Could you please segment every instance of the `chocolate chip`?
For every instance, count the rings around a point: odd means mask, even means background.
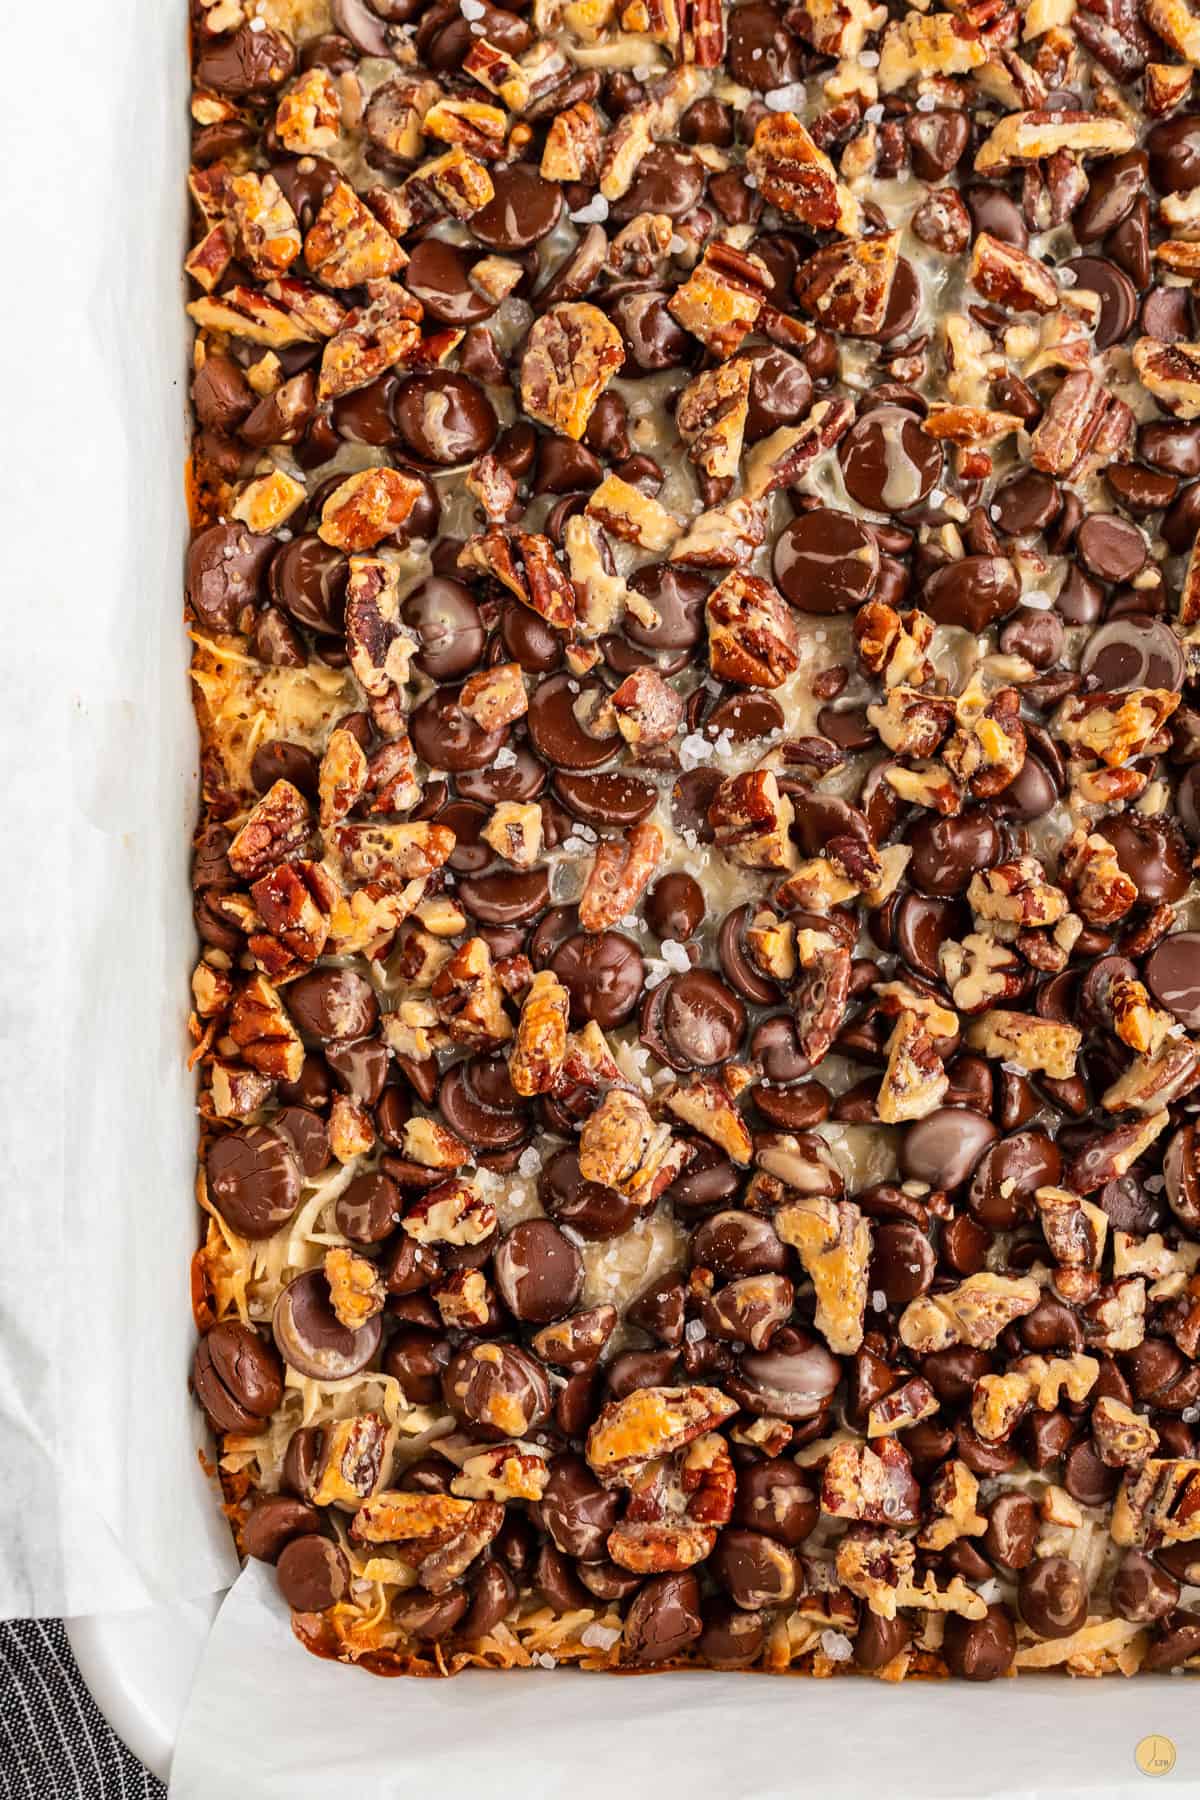
[[[729,1593],[735,1605],[751,1611],[786,1603],[793,1598],[797,1587],[797,1565],[789,1548],[766,1533],[731,1525],[721,1532],[707,1565],[713,1576]]]
[[[753,355],[748,411],[744,435],[744,442],[755,443],[781,426],[794,423],[806,415],[812,403],[813,379],[805,364],[797,357],[781,349],[772,348]]]
[[[1132,209],[1138,196],[1144,189],[1147,176],[1147,157],[1144,151],[1134,150],[1097,163],[1089,172],[1088,192],[1072,215],[1071,225],[1079,243],[1089,243],[1104,237],[1122,223]]]
[[[1061,661],[1065,644],[1065,634],[1062,620],[1057,614],[1041,609],[1022,607],[1009,617],[999,636],[999,647],[1003,654],[1021,656],[1039,670],[1048,669]]]
[[[438,1105],[447,1125],[469,1143],[483,1150],[500,1151],[521,1143],[528,1134],[528,1104],[512,1087],[506,1060],[502,1057],[473,1056],[451,1065],[442,1076],[438,1091]]]
[[[911,1640],[912,1627],[902,1613],[888,1620],[867,1609],[862,1613],[854,1642],[854,1660],[858,1667],[870,1672],[882,1669],[904,1650]]]
[[[798,38],[785,26],[780,10],[766,0],[749,0],[748,4],[733,9],[728,22],[727,62],[736,81],[760,93],[787,86],[802,78],[805,72],[806,58]]]
[[[1016,1636],[1009,1611],[1000,1602],[989,1606],[984,1619],[970,1620],[951,1614],[946,1621],[942,1653],[950,1673],[957,1678],[973,1681],[989,1681],[1007,1673],[1016,1655]]]
[[[1026,1132],[1001,1140],[987,1149],[977,1165],[967,1195],[967,1203],[973,1215],[991,1231],[1011,1230],[1035,1214],[1034,1195],[1039,1187],[1057,1185],[1061,1172],[1061,1158],[1055,1143],[1042,1132]]]
[[[301,625],[320,634],[336,634],[342,631],[349,562],[343,553],[327,545],[316,535],[304,534],[281,547],[270,566],[270,586],[273,599]]]
[[[199,1401],[216,1431],[252,1434],[260,1431],[283,1398],[283,1369],[275,1349],[250,1326],[239,1321],[223,1321],[216,1324],[200,1339],[193,1358],[192,1384]]]
[[[889,1305],[905,1305],[927,1291],[933,1282],[937,1259],[927,1236],[914,1225],[905,1220],[876,1226],[869,1279],[870,1290],[882,1290]]]
[[[1007,1570],[1022,1571],[1032,1563],[1040,1526],[1037,1509],[1029,1495],[1015,1492],[1005,1492],[996,1497],[987,1510],[988,1523],[982,1546],[990,1559]]]
[[[218,1137],[209,1149],[205,1172],[208,1195],[228,1224],[242,1236],[256,1240],[268,1237],[291,1219],[300,1201],[300,1169],[291,1146],[283,1135],[263,1125],[251,1125]]]
[[[1154,998],[1189,1030],[1200,1030],[1200,933],[1182,932],[1169,935],[1151,954],[1145,965],[1145,980]]]
[[[411,454],[423,463],[447,466],[469,462],[491,447],[499,430],[495,411],[479,384],[463,374],[439,370],[407,377],[397,388],[394,399],[394,411],[398,432]],[[480,214],[472,222],[477,225]]]
[[[508,252],[527,248],[546,236],[559,221],[563,204],[560,185],[542,179],[532,164],[520,162],[490,168],[495,195],[483,208],[472,214],[469,225],[472,234],[491,249]]]
[[[1119,342],[1127,335],[1134,323],[1138,310],[1136,290],[1127,273],[1107,258],[1092,256],[1080,256],[1063,265],[1075,276],[1075,288],[1096,293],[1100,302],[1100,312],[1094,328],[1094,340],[1098,350],[1106,349]]]
[[[659,878],[647,895],[644,905],[646,923],[660,939],[684,942],[695,935],[704,917],[705,905],[703,892],[693,877],[681,871],[676,871]]]
[[[569,938],[551,958],[550,966],[570,994],[572,1018],[580,1025],[592,1020],[606,1030],[631,1018],[643,990],[644,964],[636,945],[628,937],[608,931],[594,934],[579,933]]]
[[[1034,1561],[1022,1571],[1018,1586],[1018,1604],[1023,1620],[1041,1638],[1071,1637],[1087,1621],[1089,1593],[1088,1586],[1080,1570],[1066,1556],[1054,1555]]]
[[[786,1328],[777,1333],[768,1351],[743,1354],[734,1373],[727,1378],[728,1391],[750,1412],[803,1421],[822,1414],[841,1380],[841,1368],[821,1341],[801,1331]]]
[[[523,1323],[544,1324],[568,1314],[578,1298],[583,1283],[584,1267],[578,1251],[550,1219],[533,1219],[519,1224],[505,1237],[495,1251],[493,1263],[496,1286],[512,1314]]]
[[[187,554],[186,595],[202,626],[225,633],[237,630],[242,612],[258,604],[266,572],[276,548],[274,538],[256,535],[239,524],[214,524],[196,536]]]
[[[508,925],[529,922],[548,907],[550,898],[548,871],[544,866],[527,870],[502,870],[488,874],[467,876],[458,882],[456,893],[463,907],[472,918],[488,925]]]
[[[1185,675],[1184,657],[1177,636],[1165,622],[1134,614],[1102,626],[1089,637],[1080,658],[1080,671],[1088,680],[1088,685],[1109,692],[1122,692],[1141,687],[1155,687],[1177,692],[1182,687]]]
[[[272,1317],[272,1331],[277,1347],[287,1364],[302,1375],[321,1381],[346,1380],[364,1368],[378,1350],[382,1327],[378,1315],[356,1330],[343,1325],[333,1310],[328,1283],[322,1271],[315,1268],[295,1278],[283,1291],[276,1303]]]
[[[1000,834],[994,818],[981,808],[969,808],[956,818],[943,818],[928,813],[913,829],[909,838],[913,853],[908,872],[916,886],[929,895],[948,898],[964,893],[973,875],[999,860],[1001,855]]]
[[[919,421],[910,410],[894,406],[879,406],[860,418],[840,441],[837,453],[845,486],[850,496],[869,511],[890,513],[903,512],[926,500],[941,476],[943,459],[940,446],[920,429]]]
[[[540,681],[531,696],[527,723],[531,739],[539,755],[553,767],[576,771],[591,771],[611,759],[623,743],[619,733],[598,737],[590,735],[581,724],[575,707],[600,691],[597,684],[577,681],[565,673]]]
[[[1140,571],[1146,559],[1147,550],[1145,540],[1137,527],[1113,514],[1095,513],[1088,516],[1080,527],[1077,539],[1077,553],[1086,569],[1100,579],[1108,582],[1129,581]]]
[[[939,624],[958,626],[977,635],[1017,608],[1020,598],[1020,582],[1013,564],[1007,558],[988,556],[967,556],[935,570],[925,584],[921,599],[922,606]]]
[[[245,1554],[258,1560],[274,1563],[286,1545],[294,1539],[320,1530],[321,1514],[316,1508],[294,1497],[280,1494],[265,1496],[257,1500],[241,1524],[241,1545]]]
[[[991,516],[1001,531],[1016,535],[1033,533],[1045,529],[1061,512],[1063,501],[1060,489],[1050,476],[1034,469],[1027,469],[998,488],[992,501]]]
[[[487,730],[458,705],[458,689],[440,686],[410,714],[409,727],[412,743],[418,754],[429,767],[454,772],[488,768],[505,742],[506,729]]]
[[[1000,187],[973,186],[966,190],[964,196],[976,234],[982,232],[1024,250],[1028,243],[1028,232],[1018,204]]]
[[[901,1149],[901,1165],[907,1178],[926,1181],[934,1188],[953,1189],[962,1186],[970,1177],[985,1151],[997,1138],[996,1128],[973,1110],[961,1108],[940,1108],[912,1124],[905,1133]]]
[[[493,1441],[525,1436],[546,1418],[550,1408],[550,1389],[544,1368],[530,1353],[515,1345],[490,1343],[479,1345],[466,1344],[455,1354],[443,1377],[444,1401],[456,1417],[474,1426],[480,1434]]]
[[[623,195],[610,204],[610,217],[625,223],[644,212],[678,219],[690,212],[704,194],[707,170],[698,158],[667,143],[656,143],[637,162],[632,183]]]
[[[796,609],[816,616],[856,610],[874,592],[879,572],[879,547],[872,531],[855,516],[823,506],[798,516],[779,536],[773,554],[773,573],[782,592]]]
[[[293,1022],[306,1038],[322,1041],[363,1038],[373,1031],[379,1019],[378,1001],[368,981],[352,969],[319,969],[290,984],[286,990],[286,1003]]]
[[[283,33],[257,19],[258,31],[246,22],[230,35],[210,39],[200,51],[195,63],[194,78],[197,84],[234,99],[261,99],[271,94],[290,78],[296,67],[296,54],[290,39]]]
[[[1189,192],[1200,184],[1200,115],[1185,113],[1154,125],[1147,134],[1146,145],[1151,180],[1160,193]]]
[[[1069,1494],[1084,1506],[1104,1506],[1112,1499],[1119,1483],[1119,1472],[1108,1467],[1102,1462],[1089,1441],[1080,1439],[1067,1454],[1064,1464],[1064,1484]]]
[[[681,1574],[670,1573],[656,1576],[647,1581],[634,1600],[626,1617],[624,1638],[626,1650],[632,1662],[639,1665],[658,1663],[681,1655],[701,1634],[703,1625],[700,1609],[700,1588],[695,1574],[688,1571]]]
[[[640,1037],[664,1063],[680,1071],[713,1067],[735,1055],[744,1035],[746,1019],[743,1005],[730,988],[708,970],[700,969],[673,975],[646,994],[641,1013]]]
[[[622,372],[625,378],[679,366],[689,359],[694,349],[694,341],[678,323],[668,309],[669,294],[656,288],[623,293],[613,302],[610,315],[621,334],[626,354],[626,363]]]
[[[1150,905],[1181,900],[1190,885],[1190,855],[1181,833],[1172,820],[1163,821],[1135,814],[1108,817],[1098,823],[1097,829],[1113,846],[1121,869],[1137,885],[1139,900]]]
[[[324,1612],[345,1598],[350,1588],[350,1568],[344,1553],[338,1545],[325,1537],[307,1534],[295,1538],[282,1549],[277,1565],[277,1578],[280,1591],[287,1604],[297,1612]]]

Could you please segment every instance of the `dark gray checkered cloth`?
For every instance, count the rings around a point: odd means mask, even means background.
[[[166,1790],[111,1731],[79,1674],[62,1623],[57,1620],[0,1622],[0,1795],[5,1800],[165,1800]]]

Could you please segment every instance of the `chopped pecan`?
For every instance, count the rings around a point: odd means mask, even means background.
[[[597,400],[625,359],[624,344],[618,329],[598,308],[585,301],[556,305],[535,321],[526,340],[520,375],[523,410],[558,433],[577,440],[582,437]]]
[[[233,838],[227,853],[230,865],[236,875],[252,883],[281,863],[295,860],[302,855],[312,830],[308,803],[296,787],[286,780],[278,780],[257,802],[243,825]]]
[[[920,1356],[961,1342],[977,1348],[991,1348],[1007,1325],[1031,1311],[1041,1298],[1041,1287],[1032,1277],[1010,1277],[987,1273],[973,1274],[955,1288],[938,1294],[923,1295],[910,1303],[901,1314],[898,1331],[903,1344]]]
[[[730,358],[755,324],[771,286],[767,269],[758,257],[720,242],[707,245],[700,263],[668,301],[668,308],[679,324],[692,333],[718,358]]]
[[[693,463],[715,481],[729,479],[737,475],[748,411],[753,364],[745,358],[724,363],[697,376],[677,398],[675,422]]]
[[[1181,1038],[1168,1041],[1153,1057],[1138,1056],[1101,1096],[1101,1105],[1106,1112],[1136,1111],[1145,1114],[1175,1103],[1193,1090],[1200,1081],[1200,1046],[1188,1039]]]
[[[465,1458],[459,1473],[451,1479],[451,1494],[471,1499],[504,1502],[511,1500],[539,1501],[542,1497],[549,1479],[549,1467],[544,1457],[510,1444],[483,1447]]]
[[[874,727],[884,744],[897,755],[926,759],[935,755],[954,723],[956,715],[955,702],[947,697],[925,694],[912,688],[897,686],[889,690],[884,704],[874,703],[867,707],[868,722]]]
[[[706,605],[710,667],[715,675],[743,686],[777,688],[799,667],[799,637],[793,613],[777,590],[766,580],[734,570],[711,591]]]
[[[347,1330],[354,1331],[365,1325],[382,1312],[386,1297],[383,1281],[376,1264],[361,1254],[347,1247],[334,1246],[326,1251],[323,1264],[324,1273],[329,1286],[331,1306],[338,1320]]]
[[[995,126],[976,154],[975,170],[978,175],[993,175],[1005,172],[1016,164],[1048,158],[1063,149],[1080,156],[1114,156],[1130,149],[1136,141],[1134,130],[1124,121],[1082,111],[1029,110],[1008,115]]]
[[[1082,1039],[1079,1029],[1069,1024],[1041,1019],[1035,1015],[1000,1009],[992,1009],[972,1021],[965,1034],[968,1045],[982,1054],[1016,1066],[1027,1073],[1043,1072],[1056,1079],[1065,1080],[1075,1073],[1076,1056]]]
[[[367,385],[389,369],[411,357],[422,340],[419,322],[423,312],[418,302],[395,282],[372,283],[367,304],[346,314],[340,326],[326,344],[322,358],[318,392],[320,401],[334,399]]]
[[[432,984],[431,997],[438,1016],[454,1042],[490,1047],[505,1043],[513,1034],[513,1027],[503,1005],[504,994],[493,968],[491,952],[482,937],[472,937],[463,944],[440,969]]]
[[[673,1454],[722,1424],[737,1411],[737,1404],[715,1387],[697,1386],[689,1387],[644,1387],[605,1405],[589,1431],[586,1446],[587,1461],[602,1481],[627,1486],[640,1468],[652,1459]]]
[[[443,1125],[428,1117],[414,1117],[404,1125],[402,1148],[404,1157],[426,1168],[453,1170],[468,1164],[472,1159],[467,1146]]]
[[[300,860],[277,865],[251,885],[250,893],[268,935],[256,932],[248,938],[248,948],[260,966],[279,977],[312,964],[321,955],[328,937],[332,912],[338,891],[323,864]]]
[[[1088,1398],[1098,1378],[1101,1366],[1096,1358],[1078,1353],[1052,1361],[1040,1356],[1022,1357],[1003,1374],[984,1374],[974,1383],[971,1418],[976,1433],[988,1443],[1007,1441],[1031,1405],[1046,1413],[1058,1407],[1064,1393],[1073,1402],[1080,1405]]]
[[[929,1499],[936,1515],[918,1534],[916,1541],[921,1548],[935,1552],[943,1550],[964,1537],[984,1535],[989,1521],[978,1512],[979,1483],[973,1472],[960,1459],[952,1458],[940,1467],[929,1486]]]
[[[445,864],[454,848],[455,835],[448,827],[427,821],[397,824],[373,824],[343,823],[333,828],[327,836],[327,848],[331,847],[341,859],[345,873],[356,880],[375,884],[381,893],[398,892],[407,882],[420,880]]]
[[[1010,947],[988,933],[971,933],[959,944],[951,940],[942,945],[939,953],[943,976],[950,989],[955,1008],[960,1012],[971,1014],[981,1013],[999,1002],[1019,997],[1026,988],[1026,974],[1021,960]]]
[[[610,473],[593,491],[587,503],[587,514],[618,538],[660,552],[669,550],[681,533],[681,523],[656,500],[616,474]]]
[[[1075,1152],[1067,1166],[1067,1179],[1074,1193],[1084,1195],[1095,1192],[1126,1173],[1169,1124],[1169,1113],[1164,1109],[1138,1121],[1098,1134]]]
[[[1102,1260],[1108,1227],[1107,1215],[1099,1208],[1067,1190],[1054,1187],[1041,1187],[1036,1190],[1036,1202],[1046,1243],[1060,1268],[1098,1269]]]
[[[860,661],[868,673],[883,679],[885,687],[919,687],[932,678],[934,668],[926,653],[933,641],[934,623],[925,613],[914,609],[903,615],[885,601],[868,601],[854,614],[853,629]]]
[[[341,107],[337,88],[327,69],[314,67],[301,75],[281,96],[276,107],[274,122],[275,134],[285,149],[298,156],[319,152],[333,145],[340,135]]]
[[[459,706],[486,731],[491,732],[524,716],[528,710],[528,698],[520,665],[516,663],[495,664],[469,677],[459,692]]]
[[[509,1075],[514,1091],[525,1097],[547,1092],[552,1088],[563,1066],[566,1053],[569,998],[566,990],[550,970],[542,970],[536,974],[524,998],[515,1041],[509,1056]]]
[[[1105,1395],[1097,1400],[1092,1410],[1091,1427],[1096,1451],[1102,1462],[1113,1468],[1140,1468],[1159,1448],[1160,1436],[1147,1419],[1137,1414],[1128,1406],[1113,1397]]]
[[[319,781],[319,819],[323,828],[333,825],[348,815],[366,790],[368,774],[368,758],[357,736],[351,731],[338,727],[331,734],[321,761]]]
[[[763,509],[759,502],[744,494],[697,516],[670,553],[670,562],[688,567],[730,569],[739,566],[763,543],[765,536]]]
[[[1092,925],[1109,925],[1124,917],[1138,901],[1137,885],[1122,871],[1112,844],[1098,833],[1090,834],[1082,827],[1078,827],[1060,849],[1059,872],[1071,895],[1075,909]]]
[[[502,802],[497,805],[480,833],[481,838],[503,859],[521,868],[531,867],[538,861],[542,849],[543,821],[541,807],[535,802]]]
[[[273,175],[248,173],[229,177],[226,186],[229,203],[229,215],[237,234],[239,257],[256,277],[263,282],[284,274],[301,254],[301,237],[295,215]]]
[[[442,1244],[458,1247],[473,1246],[489,1241],[497,1226],[497,1212],[491,1202],[477,1193],[465,1180],[451,1179],[437,1183],[408,1204],[401,1223],[404,1233],[418,1243],[427,1246]]]
[[[876,1103],[877,1116],[884,1124],[896,1124],[924,1117],[940,1106],[949,1085],[947,1073],[924,1022],[914,1012],[902,1011],[888,1043],[888,1059]]]
[[[623,1089],[612,1089],[583,1125],[579,1147],[580,1170],[584,1178],[615,1189],[641,1205],[648,1205],[675,1176],[685,1156],[684,1147],[674,1142],[668,1125],[655,1123],[641,1098]]]
[[[667,742],[675,733],[683,719],[684,705],[682,698],[653,667],[645,667],[633,671],[611,694],[610,702],[615,713],[618,730],[632,748],[638,750]]]
[[[796,866],[796,848],[788,833],[795,813],[790,798],[779,791],[777,779],[770,769],[754,769],[730,777],[721,783],[709,805],[708,818],[717,846],[731,860],[749,868],[784,869]]]
[[[1159,689],[1137,688],[1118,694],[1074,694],[1066,697],[1054,718],[1055,735],[1070,746],[1079,746],[1114,769],[1145,753],[1149,744],[1180,704],[1180,694]]]
[[[540,168],[543,180],[593,184],[599,173],[602,151],[602,129],[596,109],[584,100],[555,115],[547,132]]]
[[[921,1491],[913,1472],[909,1455],[897,1438],[883,1438],[875,1446],[865,1443],[838,1443],[826,1463],[821,1482],[821,1511],[832,1516],[881,1525],[915,1524],[921,1516]]]
[[[845,1018],[850,990],[852,958],[850,950],[830,937],[828,933],[803,928],[797,935],[797,952],[801,967],[800,977],[791,991],[790,1000],[799,1048],[814,1068],[827,1054]]]
[[[1031,460],[1035,468],[1060,476],[1071,476],[1097,440],[1111,398],[1097,376],[1087,370],[1081,369],[1068,374],[1052,397],[1032,435]]]
[[[256,974],[244,981],[234,994],[228,1017],[228,1034],[244,1062],[250,1067],[273,1080],[298,1081],[304,1058],[303,1044],[276,990],[264,975]]]
[[[368,1412],[332,1422],[324,1428],[316,1479],[310,1499],[314,1505],[355,1509],[376,1490],[381,1476],[384,1451],[388,1436],[388,1422],[380,1413]]]
[[[572,583],[558,564],[551,541],[542,535],[491,529],[481,535],[469,538],[459,553],[458,564],[460,568],[477,570],[492,576],[556,630],[569,632],[575,624],[575,597]]]
[[[900,232],[887,232],[871,237],[844,240],[817,250],[803,262],[793,283],[796,302],[825,328],[860,336],[873,336],[883,325],[899,258]]]
[[[967,894],[969,906],[977,917],[986,920],[1010,922],[1027,927],[1052,925],[1067,915],[1069,904],[1066,895],[1046,879],[1044,866],[1033,856],[1021,856],[1012,861],[998,863],[972,877]]]
[[[886,94],[895,93],[912,81],[935,76],[965,75],[987,61],[987,48],[975,26],[965,17],[956,17],[949,13],[924,14],[910,9],[903,18],[889,23],[883,39],[878,69],[880,91]]]
[[[1193,74],[1191,66],[1149,62],[1144,71],[1143,103],[1145,112],[1154,119],[1166,116],[1183,102],[1191,85]]]
[[[990,798],[1009,786],[1023,767],[1026,751],[1026,735],[1020,717],[1020,695],[1014,687],[1000,688],[990,696],[974,681],[959,697],[955,706],[955,729],[941,753],[948,767],[974,798]]]
[[[923,1377],[914,1376],[871,1405],[868,1413],[867,1436],[873,1440],[905,1430],[931,1416],[939,1410],[940,1403],[930,1384]]]
[[[304,259],[311,273],[330,288],[349,288],[391,276],[403,266],[404,253],[389,232],[377,221],[349,184],[340,180],[323,203],[304,241]]]
[[[424,485],[413,477],[388,467],[364,469],[345,478],[324,503],[318,534],[325,543],[348,552],[359,552],[372,548],[403,525],[425,493]]]
[[[274,469],[248,481],[241,490],[231,510],[231,517],[243,523],[253,532],[260,534],[272,533],[285,523],[304,502],[306,495],[303,485],[281,469]]]
[[[1113,1540],[1122,1547],[1145,1546],[1152,1548],[1180,1542],[1193,1542],[1200,1537],[1200,1461],[1182,1458],[1150,1458],[1138,1469],[1126,1473],[1114,1505],[1111,1529]]]
[[[454,1270],[451,1274],[431,1287],[430,1291],[444,1326],[449,1330],[476,1331],[486,1326],[493,1317],[493,1298],[487,1279],[482,1270],[468,1267]]]
[[[872,1243],[871,1228],[856,1205],[817,1194],[786,1204],[775,1213],[773,1222],[778,1236],[796,1249],[816,1292],[815,1325],[835,1354],[851,1354],[862,1345]]]
[[[598,847],[579,902],[579,920],[585,932],[607,931],[630,913],[659,868],[665,845],[658,825],[642,822],[628,830],[623,839],[604,840]]]
[[[818,229],[829,230],[838,227],[844,206],[832,163],[813,141],[807,129],[792,112],[768,113],[757,125],[745,165],[757,181],[764,202]]]
[[[1051,312],[1060,302],[1059,290],[1052,276],[1045,266],[1019,247],[994,237],[985,230],[975,237],[969,267],[969,279],[985,298],[1011,311]]]
[[[350,559],[345,611],[345,633],[351,668],[366,693],[373,720],[384,735],[394,739],[406,730],[403,688],[418,643],[401,622],[398,567],[380,558],[355,556]],[[326,512],[344,489],[340,487],[327,505]],[[394,473],[379,469],[378,474]]]
[[[740,1166],[748,1165],[753,1146],[748,1128],[733,1102],[734,1097],[728,1084],[729,1068],[720,1076],[696,1075],[684,1085],[676,1085],[667,1091],[664,1101],[665,1108],[683,1122],[718,1146],[731,1161]]]

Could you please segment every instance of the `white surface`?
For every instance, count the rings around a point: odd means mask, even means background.
[[[5,880],[0,886],[0,1190],[4,1197],[3,1297],[0,1301],[0,1615],[66,1615],[140,1608],[216,1591],[233,1577],[232,1542],[196,1460],[199,1421],[185,1390],[193,1340],[187,1268],[196,1237],[192,1084],[185,1067],[187,978],[193,946],[186,845],[196,806],[196,748],[189,703],[181,595],[186,347],[179,269],[184,232],[188,73],[185,0],[58,0],[49,40],[44,8],[5,8],[4,66],[30,76],[7,83],[0,207],[0,385],[7,428],[0,436],[4,611],[3,687]]]
[[[0,210],[0,385],[10,426],[0,448],[0,540],[5,547],[4,719],[8,866],[0,907],[0,1087],[5,1099],[0,1185],[5,1197],[4,1326],[0,1350],[0,1612],[127,1613],[71,1627],[87,1676],[123,1737],[161,1767],[205,1621],[135,1611],[219,1589],[233,1566],[228,1532],[194,1461],[195,1414],[186,1397],[193,1120],[181,1053],[191,935],[184,865],[196,770],[180,623],[184,337],[176,272],[182,233],[187,81],[183,0],[58,0],[48,67],[43,9],[16,7],[5,21],[6,66],[44,73],[8,84]],[[389,1683],[308,1657],[292,1637],[269,1570],[252,1564],[221,1609],[182,1719],[172,1784],[173,1800],[321,1800],[435,1793],[439,1800],[610,1800],[623,1791],[636,1800],[779,1800],[807,1789],[829,1800],[922,1795],[923,1800],[1103,1800],[1153,1791],[1132,1765],[1134,1743],[1152,1730],[1175,1738],[1180,1762],[1162,1792],[1200,1794],[1200,1720],[1191,1681],[1004,1682],[981,1689],[707,1675],[599,1679],[566,1672]]]
[[[80,1672],[109,1723],[136,1756],[161,1779],[166,1780],[190,1689],[221,1598],[214,1594],[204,1599],[141,1613],[127,1613],[67,1620],[66,1629]]]
[[[170,1800],[210,1800],[225,1793],[246,1800],[408,1800],[415,1791],[444,1800],[792,1800],[802,1793],[837,1800],[1129,1800],[1152,1793],[1200,1796],[1200,1711],[1195,1683],[1184,1677],[1091,1682],[1017,1678],[974,1689],[967,1684],[869,1682],[705,1673],[610,1677],[549,1670],[498,1676],[473,1671],[449,1681],[384,1680],[312,1657],[293,1638],[269,1568],[250,1563],[221,1607],[185,1714],[172,1772]],[[1173,1737],[1179,1758],[1174,1774],[1151,1783],[1133,1766],[1134,1745],[1150,1731]]]

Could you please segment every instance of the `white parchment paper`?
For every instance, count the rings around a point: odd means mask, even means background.
[[[0,911],[0,1613],[12,1616],[128,1609],[220,1588],[235,1567],[228,1534],[196,1463],[197,1418],[185,1391],[192,1340],[187,1265],[196,1240],[191,1082],[184,1066],[191,930],[186,847],[197,792],[181,603],[186,346],[179,269],[184,230],[188,79],[185,0],[62,0],[52,9],[12,5],[4,13],[4,146],[0,176],[0,544],[4,866]]]
[[[1043,1800],[1102,1800],[1148,1793],[1200,1795],[1200,1711],[1190,1679],[1075,1681],[1022,1677],[977,1688],[955,1683],[889,1685],[850,1678],[831,1680],[712,1673],[612,1676],[545,1670],[499,1675],[471,1671],[448,1681],[383,1679],[314,1658],[293,1638],[269,1568],[249,1564],[217,1616],[184,1722],[171,1775],[170,1800],[204,1800],[233,1792],[247,1800],[323,1800],[352,1794],[362,1800],[407,1800],[415,1791],[445,1800],[791,1800]],[[1156,1784],[1137,1772],[1135,1744],[1151,1731],[1170,1735],[1179,1754],[1175,1772]]]
[[[5,143],[0,181],[0,554],[5,875],[0,891],[0,1611],[7,1615],[123,1611],[223,1588],[235,1567],[228,1534],[195,1459],[199,1423],[184,1386],[192,1344],[186,1273],[195,1234],[191,1089],[182,1058],[191,935],[185,845],[195,806],[195,764],[180,613],[185,336],[178,278],[186,146],[185,0],[60,0],[5,10]],[[1200,1794],[1200,1721],[1190,1681],[1002,1682],[983,1689],[715,1675],[593,1678],[566,1671],[390,1683],[310,1657],[294,1640],[270,1570],[251,1564],[218,1615],[183,1726],[170,1787],[174,1800],[328,1800],[332,1794],[387,1800],[421,1790],[444,1800],[613,1800],[779,1800],[805,1791],[835,1800],[920,1795],[932,1800],[1135,1795],[1152,1787],[1132,1764],[1135,1742],[1151,1731],[1174,1738],[1179,1761],[1163,1792]]]

